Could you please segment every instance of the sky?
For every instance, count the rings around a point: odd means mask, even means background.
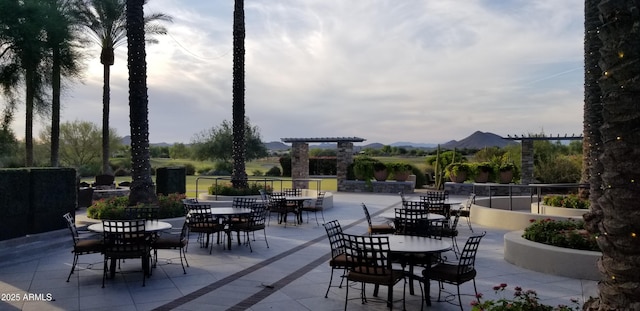
[[[582,134],[583,106],[583,39],[584,1],[572,0],[268,0],[245,0],[246,46],[246,115],[259,129],[263,142],[278,141],[282,138],[323,137],[361,137],[368,143],[390,144],[395,142],[438,143],[463,139],[478,130],[503,136],[545,132],[552,135]],[[232,118],[232,40],[233,0],[151,0],[145,7],[145,14],[161,12],[171,15],[175,21],[167,25],[169,35],[156,37],[161,42],[147,46],[150,143],[189,143],[196,135]],[[81,82],[69,82],[62,99],[62,121],[88,121],[102,127],[102,66],[99,61],[99,48],[94,46],[87,51],[86,70]],[[129,117],[126,48],[126,44],[117,49],[115,63],[111,70],[111,126],[121,136],[129,135]],[[16,113],[13,128],[18,137],[24,137],[24,109]],[[51,121],[41,116],[34,125],[35,135]]]

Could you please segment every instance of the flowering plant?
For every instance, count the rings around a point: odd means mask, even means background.
[[[521,287],[514,287],[514,297],[510,299],[503,298],[495,300],[486,300],[481,303],[482,294],[478,294],[475,301],[471,303],[473,311],[500,311],[504,310],[525,311],[568,311],[579,310],[578,299],[570,299],[577,306],[573,307],[565,305],[552,306],[543,304],[540,303],[537,294],[534,290],[528,290],[524,291]],[[494,291],[497,293],[502,293],[507,286],[506,282],[493,287]]]

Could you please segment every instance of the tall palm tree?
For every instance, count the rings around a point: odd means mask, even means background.
[[[2,50],[0,54],[0,79],[6,94],[11,95],[17,93],[7,90],[17,88],[24,84],[25,102],[25,166],[33,166],[34,162],[33,153],[33,121],[35,112],[44,111],[45,103],[45,96],[44,87],[46,83],[49,69],[44,63],[45,46],[44,42],[45,36],[42,5],[39,0],[3,0],[0,12],[0,32]],[[9,100],[14,103],[15,98]]]
[[[598,265],[603,278],[599,283],[599,299],[584,306],[589,310],[640,310],[640,218],[639,208],[640,196],[640,163],[637,159],[640,154],[640,87],[640,38],[637,27],[640,22],[636,0],[602,0],[599,5],[600,15],[603,22],[599,36],[602,41],[600,64],[603,74],[599,82],[602,93],[603,115],[603,123],[600,129],[603,149],[600,158],[603,170],[602,177],[603,192],[596,202],[602,212],[602,217],[596,221],[601,233],[597,240],[603,254]]]
[[[134,206],[138,203],[151,203],[157,200],[151,174],[149,143],[148,107],[146,53],[145,48],[145,21],[143,11],[144,0],[127,0],[126,11],[126,25],[128,56],[129,80],[129,96],[131,137],[132,179],[129,204]]]
[[[245,56],[245,47],[244,43],[245,37],[244,8],[244,0],[235,0],[233,24],[233,84],[232,88],[233,98],[233,121],[233,143],[232,147],[233,167],[233,171],[232,182],[235,188],[243,188],[247,187],[247,179],[245,163],[245,152],[246,147],[245,134]]]
[[[47,13],[45,17],[46,44],[49,54],[51,68],[51,93],[52,97],[51,108],[51,146],[50,163],[52,167],[59,166],[59,151],[61,92],[62,85],[61,80],[62,77],[77,77],[80,73],[80,65],[79,61],[81,57],[78,50],[80,39],[79,29],[80,23],[79,19],[80,9],[78,0],[43,0],[44,8]]]
[[[110,68],[114,63],[115,58],[114,54],[114,50],[118,47],[126,43],[127,39],[126,24],[126,12],[127,0],[85,0],[85,8],[84,21],[85,25],[90,31],[93,38],[101,47],[100,61],[103,66],[103,91],[102,154],[102,172],[106,174],[113,174],[109,162],[110,153],[109,146],[109,121],[110,99]],[[143,31],[145,31],[147,36],[147,42],[155,43],[158,41],[151,36],[155,35],[163,35],[167,33],[166,28],[160,22],[172,22],[172,17],[168,15],[160,13],[143,16]],[[142,5],[147,4],[148,0],[144,0]]]
[[[601,25],[598,8],[599,0],[585,0],[584,45],[584,110],[583,133],[583,161],[581,179],[581,183],[591,183],[591,190],[581,189],[580,196],[585,199],[588,199],[590,192],[595,192],[596,196],[601,184],[594,180],[590,180],[592,176],[600,176],[597,172],[592,173],[594,165],[599,164],[597,161],[598,155],[601,154],[601,141],[599,128],[602,124],[602,115],[601,92],[598,82],[602,72],[598,64],[600,57],[600,49],[602,43],[598,36],[599,29]]]

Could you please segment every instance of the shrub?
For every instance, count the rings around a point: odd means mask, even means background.
[[[87,209],[87,217],[94,219],[126,219],[124,209],[129,205],[129,198],[125,196],[121,197],[115,197],[106,199],[102,199],[97,201]],[[183,194],[174,193],[166,196],[159,194],[158,197],[158,218],[169,218],[185,216],[182,200],[187,197]],[[145,206],[144,204],[140,204],[137,206]]]
[[[256,183],[250,183],[247,188],[234,188],[230,182],[219,182],[218,184],[214,184],[208,188],[208,194],[213,195],[237,196],[252,195],[260,195],[259,190],[264,188],[267,192],[271,192],[270,188],[267,184],[266,189],[264,184]]]
[[[216,162],[215,166],[214,175],[230,175],[233,170],[233,165],[231,162],[221,161],[220,162]]]
[[[260,170],[257,169],[253,171],[252,174],[254,176],[263,176],[263,172]]]
[[[536,291],[532,290],[524,290],[520,287],[516,287],[512,299],[502,298],[495,300],[486,300],[482,303],[481,299],[482,295],[478,294],[477,300],[471,303],[473,311],[500,311],[504,310],[523,311],[535,310],[538,311],[563,311],[580,310],[578,300],[574,298],[570,300],[576,305],[575,308],[564,305],[552,306],[540,303]],[[497,294],[503,293],[508,284],[503,283],[502,284],[494,286],[493,289]]]
[[[558,220],[546,219],[536,220],[532,219],[530,224],[524,231],[523,238],[532,241],[555,246],[581,250],[600,251],[596,241],[596,235],[588,233],[584,226],[584,221],[571,219],[563,220]]]
[[[210,172],[213,171],[213,167],[207,166],[208,167],[203,167],[197,170],[198,175],[205,175],[203,176],[209,175]]]
[[[131,172],[125,168],[121,167],[118,167],[114,172],[114,176],[130,176],[131,174]]]
[[[577,209],[588,209],[590,206],[590,201],[588,200],[582,199],[575,194],[571,194],[569,195],[548,195],[543,198],[543,204],[549,206],[570,208]]]
[[[187,163],[183,165],[185,168],[185,173],[187,176],[191,176],[195,175],[196,169],[194,165],[190,163]]]
[[[127,205],[128,207],[129,199],[126,195],[122,197],[114,197],[95,201],[92,205],[87,208],[87,217],[94,219],[124,219],[124,209]]]
[[[276,166],[274,166],[268,170],[265,174],[265,176],[281,176],[282,173],[281,172],[280,168]]]

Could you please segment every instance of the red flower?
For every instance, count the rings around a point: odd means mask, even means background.
[[[502,283],[501,282],[500,287],[504,288],[508,286],[507,285],[506,283]]]

